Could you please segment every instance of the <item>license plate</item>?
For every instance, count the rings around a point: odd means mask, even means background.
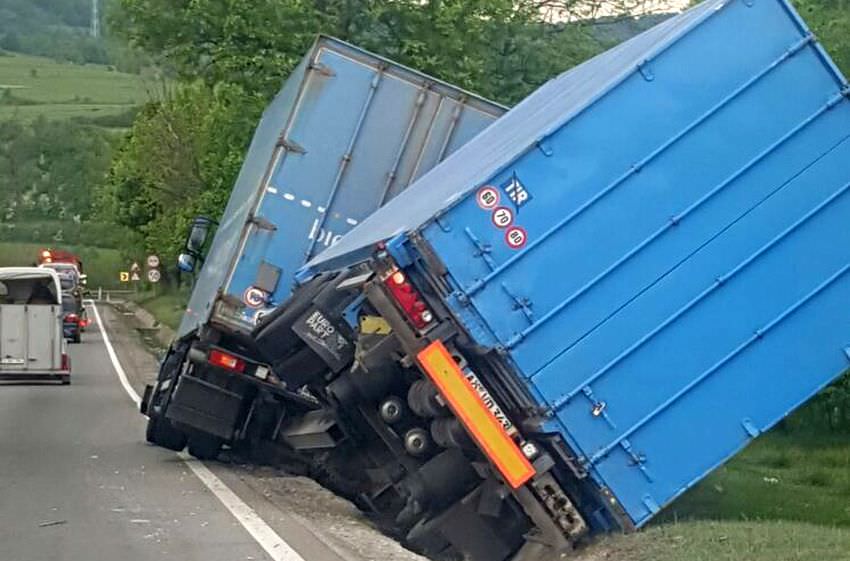
[[[269,369],[263,366],[258,366],[258,367],[255,373],[255,376],[263,380],[267,380],[268,378],[269,373]]]
[[[14,358],[4,358],[0,360],[0,365],[23,365],[27,363],[24,359]]]

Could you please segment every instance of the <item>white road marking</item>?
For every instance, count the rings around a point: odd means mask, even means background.
[[[349,225],[356,226],[358,223],[358,221],[354,219],[350,218],[347,218],[346,221]]]
[[[307,200],[301,200],[300,202],[302,206],[306,207],[304,208],[309,208],[312,206],[312,202],[311,202]]]
[[[242,500],[200,461],[192,458],[184,452],[177,454],[204,484],[232,514],[274,561],[305,561],[302,557],[267,524],[256,512]]]
[[[100,315],[94,301],[87,301],[86,303],[90,304],[94,313],[97,324],[102,336],[106,349],[114,368],[125,391],[138,407],[141,402],[141,398],[136,392],[130,383],[107,334]]]
[[[278,193],[278,192],[277,188],[269,186],[266,191],[273,195]]]
[[[199,479],[265,551],[273,561],[305,561],[303,557],[299,554],[285,541],[247,504],[238,497],[234,492],[200,461],[192,458],[184,452],[177,454]],[[141,398],[130,384],[113,347],[94,301],[87,300],[93,311],[110,359],[125,391],[138,407]]]
[[[288,200],[289,201],[294,201],[296,197],[292,194],[290,193],[286,193],[284,194],[283,195],[284,199]]]

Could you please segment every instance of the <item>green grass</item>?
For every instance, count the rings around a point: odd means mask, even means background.
[[[53,247],[72,251],[79,255],[83,262],[88,279],[89,288],[95,290],[101,286],[108,288],[127,288],[119,283],[119,272],[127,268],[118,250],[86,247],[67,246],[55,244],[34,244],[7,242],[0,242],[0,267],[13,266],[30,266],[35,262],[39,250],[45,247]]]
[[[90,117],[121,113],[150,99],[157,88],[153,80],[140,76],[112,71],[107,67],[94,65],[77,65],[53,61],[49,59],[24,55],[13,54],[0,57],[0,118],[16,117],[29,120],[41,115],[51,118],[63,119],[77,117]],[[7,90],[12,97],[12,104],[2,102],[2,97]]]
[[[175,330],[179,327],[180,322],[183,315],[188,301],[189,295],[189,291],[176,291],[161,289],[157,290],[141,292],[129,298],[134,301],[150,313],[161,323]]]
[[[806,432],[774,432],[758,440],[741,454],[715,472],[669,507],[662,517],[662,521],[697,519],[726,520],[784,520],[850,528],[850,435],[822,435]]]
[[[782,521],[760,522],[703,522],[672,523],[655,527],[632,535],[605,537],[580,552],[574,561],[818,561],[850,561],[850,531],[801,523],[794,523]],[[787,500],[793,502],[791,495]]]

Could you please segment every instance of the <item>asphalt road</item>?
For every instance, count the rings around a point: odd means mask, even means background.
[[[11,561],[90,561],[100,559],[135,561],[168,559],[209,561],[266,560],[264,551],[174,454],[141,443],[143,421],[116,379],[97,330],[85,334],[83,344],[71,346],[73,385],[4,385],[0,390],[0,558]]]
[[[0,561],[139,561],[172,559],[183,561],[376,561],[424,561],[371,527],[353,506],[329,493],[311,481],[266,468],[215,463],[189,465],[174,453],[144,443],[144,422],[118,378],[98,329],[92,326],[79,345],[70,345],[73,370],[71,386],[52,384],[0,384]],[[137,393],[156,371],[156,359],[145,349],[131,319],[102,305],[99,312],[132,388]],[[200,480],[197,471],[206,472],[207,484]],[[222,496],[232,497],[226,508]]]

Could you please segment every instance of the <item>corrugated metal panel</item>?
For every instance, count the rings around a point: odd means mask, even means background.
[[[220,289],[234,304],[244,300],[248,290],[269,280],[275,285],[261,311],[266,311],[289,297],[295,272],[308,258],[319,254],[411,182],[503,114],[504,108],[434,79],[331,38],[320,38],[264,114],[199,280],[179,333],[186,334],[215,313],[215,321],[235,329],[249,328],[257,312],[253,307],[228,305],[211,310]],[[273,228],[247,224],[252,215]]]
[[[494,176],[509,162],[531,149],[560,125],[578,115],[615,84],[633,74],[638,63],[665,49],[670,43],[725,3],[719,0],[712,0],[669,20],[598,56],[550,81],[515,107],[492,127],[488,134],[474,139],[415,184],[414,189],[397,199],[382,212],[371,218],[353,231],[332,248],[308,264],[308,268],[318,271],[338,267],[362,256],[360,250],[372,248],[378,241],[385,240],[416,227],[459,200],[485,178]]]
[[[636,525],[645,524],[655,512],[850,366],[850,330],[845,307],[850,298],[850,105],[846,82],[784,0],[708,1],[549,84],[378,213],[312,265],[320,268],[359,258],[358,251],[382,238],[424,226],[423,235],[445,266],[457,294],[449,302],[479,344],[501,347],[534,396],[554,414],[549,428],[562,434],[588,469],[596,486],[609,488]],[[491,151],[504,159],[473,165]]]

